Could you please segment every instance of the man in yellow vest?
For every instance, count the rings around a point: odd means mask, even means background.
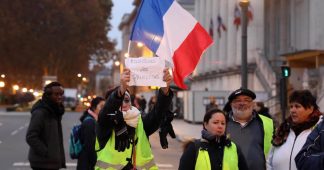
[[[266,158],[270,148],[274,127],[272,119],[256,113],[253,109],[254,104],[254,100],[256,97],[255,93],[248,89],[240,88],[231,93],[228,99],[227,109],[225,105],[224,111],[225,109],[228,113],[229,120],[227,128],[227,132],[232,140],[242,149],[242,152],[247,162],[249,170],[266,170]]]
[[[151,170],[158,169],[154,161],[154,159],[148,138],[152,134],[158,129],[164,116],[172,101],[173,93],[170,89],[169,86],[172,80],[172,77],[167,69],[164,70],[163,80],[166,82],[167,86],[163,87],[159,90],[156,103],[151,112],[144,116],[146,117],[141,117],[140,111],[131,105],[131,101],[130,96],[127,90],[127,84],[130,80],[130,69],[125,68],[123,73],[121,75],[120,86],[107,92],[106,97],[106,102],[104,107],[101,111],[98,119],[97,138],[98,144],[96,149],[102,149],[97,152],[97,161],[95,169],[105,169],[109,170],[118,169],[122,169],[126,170],[131,169],[140,169]]]

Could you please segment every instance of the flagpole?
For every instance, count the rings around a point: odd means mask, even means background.
[[[126,57],[130,57],[130,50],[131,40],[129,40],[127,51],[128,56]]]
[[[241,62],[241,87],[246,88],[248,88],[248,74],[247,51],[247,24],[248,20],[247,15],[248,10],[249,2],[248,0],[241,0],[240,3],[240,5],[242,9],[242,16],[241,14],[242,20],[242,33],[241,31],[242,39],[242,46],[241,50],[242,54]]]

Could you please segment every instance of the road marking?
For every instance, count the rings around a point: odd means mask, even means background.
[[[14,161],[13,166],[20,167],[24,167],[28,166],[29,168],[30,164],[29,162],[15,162]],[[69,162],[65,164],[67,165],[65,166],[70,167],[76,167],[77,165],[77,163]]]
[[[28,162],[15,162],[14,161],[13,166],[30,166],[30,163]]]
[[[0,112],[0,116],[30,116],[31,114],[32,113],[26,112]]]
[[[18,130],[14,130],[11,134],[12,136],[18,133]]]
[[[157,166],[160,168],[172,168],[174,166],[171,164],[161,164],[157,163]]]
[[[0,141],[0,145],[2,142],[3,141]]]
[[[3,125],[0,121],[0,126],[2,126]]]
[[[12,136],[17,134],[17,133],[22,130],[27,126],[23,126],[19,127],[16,131],[15,129],[11,134]]]

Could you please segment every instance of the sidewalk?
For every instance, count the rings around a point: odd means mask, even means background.
[[[176,135],[177,139],[178,140],[182,142],[189,140],[193,138],[201,138],[201,130],[203,129],[202,124],[195,124],[187,122],[182,119],[175,119],[172,121],[172,125]]]

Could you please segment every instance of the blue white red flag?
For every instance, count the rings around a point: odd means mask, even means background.
[[[142,0],[137,16],[134,23],[130,38],[131,40],[143,43],[159,57],[161,57],[173,64],[173,75],[175,84],[179,87],[185,89],[184,78],[193,72],[200,59],[200,58],[203,53],[213,42],[207,31],[203,28],[191,14],[185,10],[174,0]]]
[[[235,5],[234,14],[234,21],[233,22],[236,27],[236,29],[238,29],[241,23],[241,12],[238,6],[239,5]]]
[[[219,38],[221,37],[221,32],[222,30],[226,32],[227,30],[227,28],[224,24],[222,19],[220,15],[217,16],[218,25],[217,29]]]

